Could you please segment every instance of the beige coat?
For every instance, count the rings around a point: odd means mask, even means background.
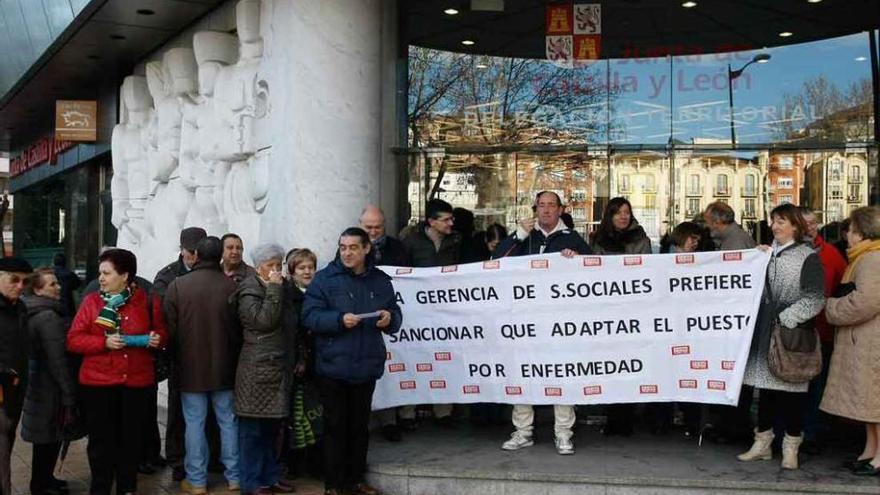
[[[880,422],[880,252],[864,253],[859,261],[852,276],[856,289],[844,297],[827,299],[826,314],[828,322],[837,327],[829,374],[820,409],[828,413],[864,422],[875,423]]]

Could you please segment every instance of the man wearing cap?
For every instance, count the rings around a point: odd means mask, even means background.
[[[176,353],[173,340],[168,347],[166,361],[170,361],[169,366],[170,370],[168,384],[168,417],[166,425],[165,452],[167,461],[173,468],[172,478],[176,481],[182,481],[185,476],[183,464],[185,449],[184,441],[185,427],[181,402],[179,374],[175,368]],[[178,260],[171,263],[158,272],[153,283],[152,294],[157,295],[164,301],[164,297],[169,285],[178,277],[188,274],[196,263],[196,247],[198,243],[208,237],[206,231],[199,227],[189,227],[182,230],[180,234],[180,252]]]
[[[24,304],[20,299],[28,276],[33,270],[27,261],[16,257],[0,259],[0,495],[11,495],[11,454],[21,413],[25,390],[25,380],[28,370],[28,341],[27,312]]]

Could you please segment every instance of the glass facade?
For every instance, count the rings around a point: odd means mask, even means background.
[[[547,61],[462,54],[409,45],[407,147],[403,154],[408,162],[411,223],[420,218],[425,201],[434,196],[474,211],[479,229],[496,222],[510,228],[530,213],[535,193],[544,189],[559,192],[579,231],[587,235],[597,226],[609,197],[624,196],[632,202],[635,216],[655,243],[678,222],[697,217],[713,200],[730,203],[742,224],[765,241],[760,222],[777,205],[788,202],[812,207],[825,225],[843,220],[854,207],[877,202],[877,168],[868,33],[759,51],[596,61],[576,68],[559,67]],[[770,55],[766,63],[750,63],[759,55]]]
[[[109,157],[99,157],[82,165],[15,193],[16,219],[13,236],[15,252],[29,260],[35,266],[52,265],[52,257],[60,251],[66,254],[69,267],[81,277],[93,278],[97,274],[96,255],[102,244],[111,244],[114,239],[107,239],[108,235],[115,235],[115,229],[109,228],[110,210],[102,204],[102,198],[109,195],[109,180],[107,176],[112,173]]]

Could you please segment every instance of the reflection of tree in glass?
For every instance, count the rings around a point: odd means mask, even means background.
[[[408,83],[408,144],[415,148],[446,147],[447,153],[439,166],[427,198],[435,197],[446,170],[465,169],[474,175],[479,197],[478,206],[488,206],[485,201],[506,196],[513,176],[509,162],[515,155],[501,152],[520,150],[528,146],[562,146],[606,142],[610,130],[608,122],[620,88],[608,87],[604,62],[572,68],[559,67],[545,60],[494,57],[437,51],[410,45]],[[449,154],[449,150],[469,153],[465,154]]]
[[[799,93],[785,93],[782,98],[780,121],[775,124],[775,138],[780,141],[805,140],[832,141],[855,141],[866,142],[873,139],[873,130],[871,124],[872,82],[867,77],[851,82],[846,88],[841,88],[822,74],[804,81]]]

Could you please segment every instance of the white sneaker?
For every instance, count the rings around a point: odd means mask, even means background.
[[[517,430],[512,433],[511,438],[504,442],[501,448],[508,451],[514,451],[534,445],[534,442],[531,434],[525,433]]]
[[[555,444],[558,455],[570,455],[574,454],[574,446],[572,440],[569,438],[555,437]]]

